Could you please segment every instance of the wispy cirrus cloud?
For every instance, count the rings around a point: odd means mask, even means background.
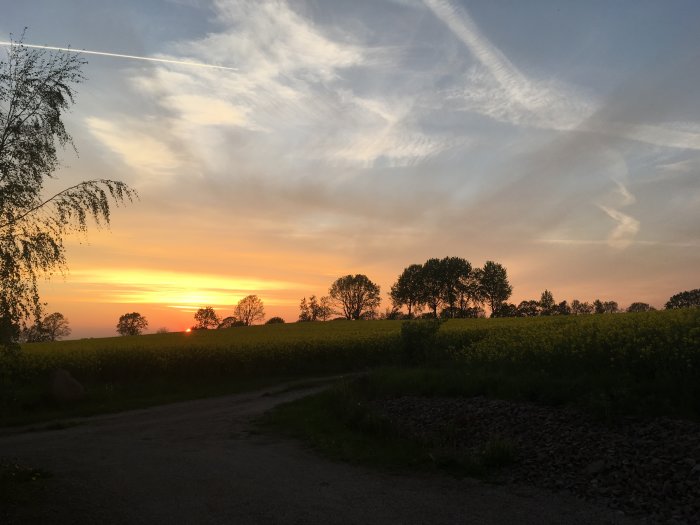
[[[160,67],[138,73],[132,77],[132,85],[152,96],[168,116],[170,131],[186,139],[196,134],[195,127],[218,126],[249,131],[260,134],[257,140],[283,153],[287,160],[321,162],[340,167],[404,166],[413,164],[455,146],[454,136],[427,134],[415,119],[416,100],[421,94],[396,96],[388,93],[360,93],[347,76],[354,71],[361,70],[381,77],[391,73],[395,50],[366,45],[336,27],[320,27],[293,10],[287,2],[279,0],[260,2],[237,0],[215,2],[214,6],[219,30],[197,40],[179,42],[173,48],[185,55],[214,61],[223,60],[236,64],[236,72],[205,71],[186,72]],[[221,155],[221,150],[211,152],[212,156]]]
[[[106,146],[108,150],[115,154],[128,166],[139,173],[140,177],[145,176],[150,179],[157,179],[165,176],[181,166],[181,160],[178,155],[167,143],[157,138],[162,133],[158,133],[152,128],[148,129],[148,124],[129,119],[128,125],[96,117],[89,117],[85,121],[88,130]]]
[[[466,83],[465,89],[453,92],[462,98],[468,110],[479,112],[496,119],[516,124],[553,129],[570,129],[580,124],[592,111],[592,104],[580,95],[573,93],[574,89],[551,85],[528,78],[487,38],[483,35],[467,10],[446,0],[424,0],[425,4],[469,50],[478,63],[471,68],[464,79]]]
[[[530,78],[519,70],[480,30],[467,10],[447,0],[424,0],[425,5],[433,12],[468,49],[478,64],[472,67],[466,75],[464,89],[452,90],[451,97],[461,100],[465,110],[480,113],[500,121],[520,125],[561,131],[572,130],[593,133],[642,142],[664,147],[700,150],[700,132],[695,124],[631,122],[615,120],[608,115],[605,106],[583,95],[580,90],[552,80],[546,82]]]
[[[629,246],[639,231],[640,224],[638,220],[618,210],[610,208],[606,206],[600,205],[600,209],[604,211],[608,216],[616,222],[616,225],[611,232],[607,240],[608,245],[615,248],[625,248]]]

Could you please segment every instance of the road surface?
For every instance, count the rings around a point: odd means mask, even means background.
[[[439,475],[398,475],[331,461],[318,456],[295,441],[256,432],[252,420],[277,404],[298,398],[321,388],[317,386],[294,389],[281,388],[174,404],[85,419],[79,425],[61,430],[36,432],[4,431],[0,435],[0,456],[51,472],[52,476],[44,482],[36,504],[29,508],[4,510],[7,523],[85,524],[324,524],[576,524],[635,523],[611,511],[571,497],[526,487],[489,485],[475,480],[461,480]]]

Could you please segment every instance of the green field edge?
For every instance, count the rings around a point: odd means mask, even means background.
[[[467,452],[448,446],[443,442],[420,440],[407,434],[372,408],[372,402],[378,399],[378,392],[370,384],[376,383],[376,377],[393,373],[394,369],[380,369],[370,374],[344,380],[320,392],[275,407],[256,420],[259,431],[296,440],[328,459],[367,467],[393,473],[405,473],[444,474],[459,478],[468,477],[494,483],[499,482],[498,475],[502,468],[514,463],[517,459],[515,451],[509,442],[498,440],[485,442],[477,452]]]
[[[293,390],[308,388],[332,381],[338,376],[296,375],[241,379],[202,383],[177,383],[161,381],[128,384],[119,386],[120,392],[112,391],[110,397],[105,396],[101,385],[87,385],[87,398],[71,405],[48,407],[3,418],[0,422],[0,435],[5,431],[42,431],[59,430],[81,424],[91,417],[159,406],[187,401],[232,395],[268,389],[271,396]]]

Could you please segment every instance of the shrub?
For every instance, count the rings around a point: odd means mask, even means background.
[[[408,364],[417,364],[426,362],[431,350],[436,345],[436,337],[442,321],[434,318],[430,318],[403,322],[401,326],[401,342],[404,362]]]

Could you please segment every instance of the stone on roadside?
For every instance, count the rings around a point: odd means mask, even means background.
[[[85,389],[66,369],[57,369],[51,372],[48,387],[48,395],[51,400],[61,403],[68,403],[78,401],[85,397]]]

